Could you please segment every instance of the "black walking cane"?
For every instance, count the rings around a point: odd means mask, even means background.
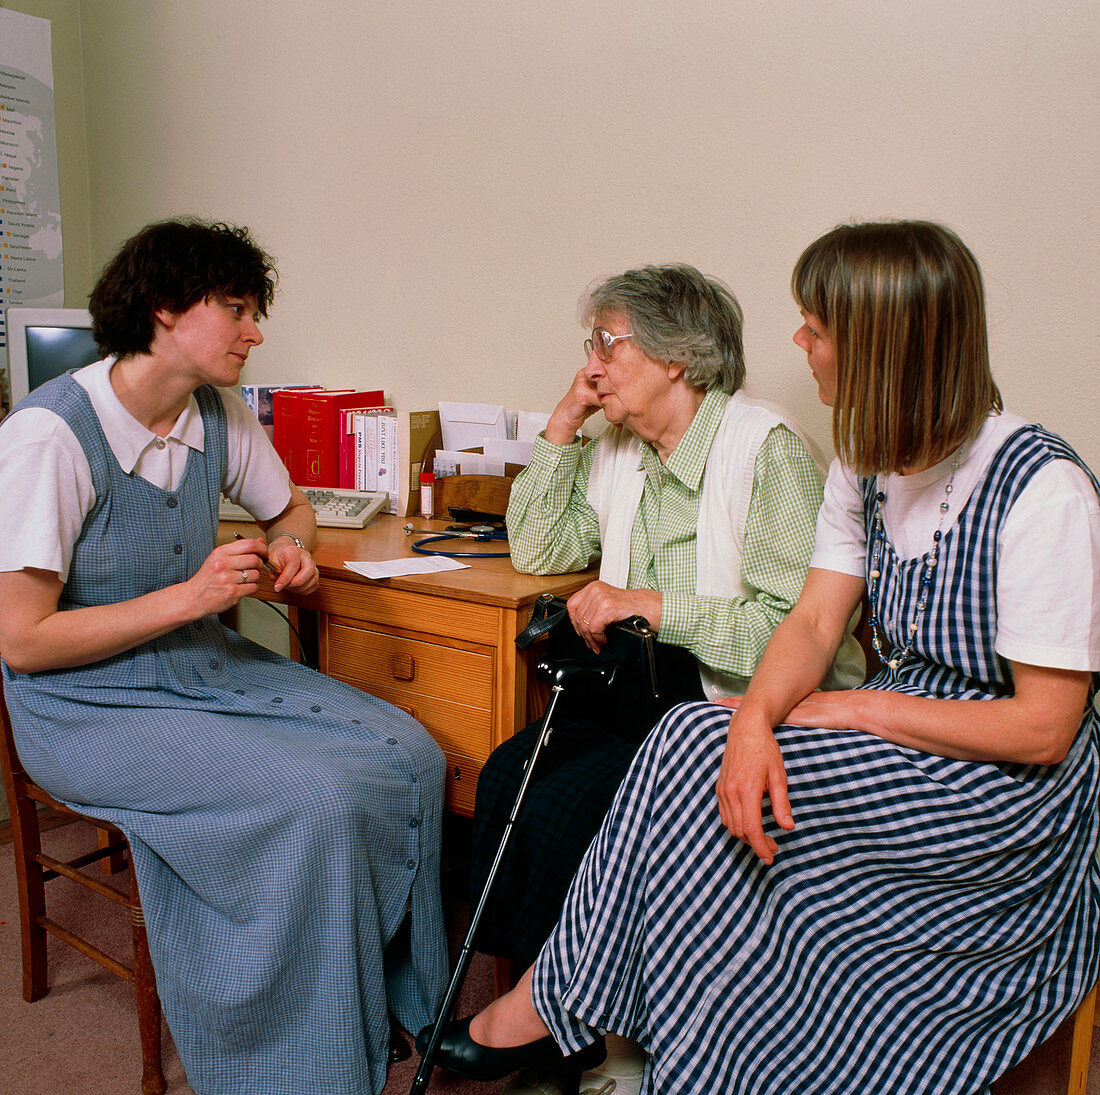
[[[506,851],[538,759],[552,732],[552,717],[567,680],[583,676],[592,677],[609,685],[613,683],[618,664],[598,665],[573,661],[562,661],[552,664],[543,660],[536,668],[537,675],[551,681],[550,697],[537,740],[533,749],[484,886],[474,911],[450,982],[434,1023],[431,1036],[410,1089],[410,1095],[422,1095],[427,1089],[445,1026],[449,1021],[472,958],[476,933],[499,867]]]

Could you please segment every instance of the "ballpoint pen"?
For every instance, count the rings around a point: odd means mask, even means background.
[[[279,576],[281,572],[266,558],[261,558],[261,562],[268,573],[274,576]],[[246,538],[240,532],[234,532],[234,540],[242,540]]]

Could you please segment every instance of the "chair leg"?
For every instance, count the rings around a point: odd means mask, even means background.
[[[511,960],[498,956],[494,956],[492,962],[492,991],[494,1000],[507,993],[514,985],[514,981]]]
[[[142,1095],[163,1095],[166,1087],[162,1064],[161,1010],[153,966],[151,961],[144,918],[132,865],[131,863],[130,887],[135,985],[143,1068],[142,1081]]]
[[[126,865],[125,852],[118,851],[100,861],[100,871],[105,874],[116,874],[124,869]],[[105,829],[99,829],[97,837],[98,846],[101,851],[111,845],[112,835]]]
[[[19,895],[23,983],[23,996],[26,1001],[33,1002],[45,996],[48,991],[47,968],[47,934],[42,925],[45,914],[45,894],[41,868],[32,857],[41,851],[41,840],[37,810],[34,801],[19,797],[11,818],[17,885]]]
[[[1070,1076],[1067,1095],[1085,1095],[1089,1070],[1091,1045],[1094,1027],[1098,986],[1094,986],[1078,1007],[1074,1015]]]

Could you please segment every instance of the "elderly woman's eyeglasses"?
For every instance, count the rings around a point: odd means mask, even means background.
[[[611,362],[613,347],[618,340],[634,337],[633,332],[616,336],[612,335],[602,327],[595,327],[592,332],[592,337],[584,341],[584,350],[586,359],[594,352],[599,360],[603,362]]]

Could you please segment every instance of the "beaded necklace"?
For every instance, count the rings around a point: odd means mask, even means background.
[[[895,672],[911,654],[915,635],[919,628],[919,621],[927,605],[928,593],[938,559],[944,520],[949,509],[955,474],[961,462],[961,449],[954,456],[949,477],[944,489],[944,498],[939,504],[940,517],[931,548],[923,557],[918,597],[905,646],[899,655],[888,660],[883,653],[881,636],[879,630],[879,594],[882,560],[886,538],[882,509],[887,497],[880,488],[875,495],[876,506],[872,534],[872,563],[868,582],[869,622],[872,632],[872,644],[882,663]]]

